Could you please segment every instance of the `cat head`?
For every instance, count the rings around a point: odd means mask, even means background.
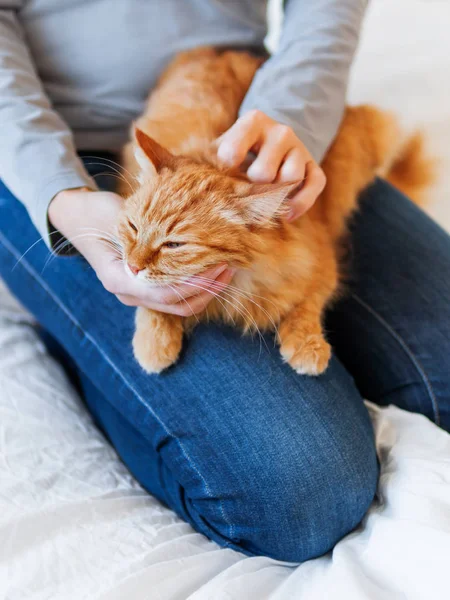
[[[209,159],[174,155],[137,128],[135,132],[136,159],[140,167],[137,190],[125,201],[119,226],[119,236],[124,252],[124,260],[128,274],[154,284],[175,283],[203,271],[212,266],[225,263],[233,267],[250,267],[255,251],[261,251],[261,238],[263,233],[277,226],[286,208],[285,201],[299,183],[253,184],[236,171],[222,168]]]

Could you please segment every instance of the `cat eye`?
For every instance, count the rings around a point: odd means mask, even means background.
[[[133,223],[129,220],[128,219],[128,224],[133,231],[138,232],[138,230],[135,224]]]
[[[184,245],[186,243],[182,242],[166,242],[166,243],[162,245],[167,248],[173,249],[178,248]]]

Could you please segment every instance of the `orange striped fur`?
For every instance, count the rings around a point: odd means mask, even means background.
[[[401,137],[395,117],[368,106],[348,108],[338,135],[322,165],[328,180],[326,188],[312,209],[293,224],[282,219],[288,196],[298,184],[253,184],[240,171],[223,168],[216,159],[214,141],[236,121],[239,107],[261,60],[244,52],[220,51],[206,48],[182,54],[169,66],[151,95],[145,112],[138,121],[135,137],[124,150],[124,167],[136,177],[136,189],[126,200],[120,225],[120,235],[125,260],[141,269],[140,276],[153,285],[172,285],[197,275],[213,265],[225,263],[237,269],[231,285],[213,301],[199,318],[224,321],[245,330],[276,330],[282,356],[299,374],[318,375],[326,369],[332,351],[321,328],[324,312],[340,288],[339,242],[345,234],[348,218],[357,207],[358,194],[379,174],[383,174],[412,195],[419,196],[432,176],[418,137],[400,144]],[[139,307],[136,317],[136,330],[133,345],[136,358],[147,372],[158,373],[176,361],[182,345],[183,334],[197,319],[177,317]]]

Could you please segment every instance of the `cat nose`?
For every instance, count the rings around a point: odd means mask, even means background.
[[[128,267],[133,274],[133,275],[137,275],[142,269],[141,269],[138,267],[129,263],[128,262]]]

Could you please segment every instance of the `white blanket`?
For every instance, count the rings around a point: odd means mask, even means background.
[[[379,491],[382,502],[372,507],[361,528],[340,542],[331,554],[295,567],[264,558],[247,558],[236,552],[218,548],[145,493],[131,477],[95,427],[59,367],[47,355],[31,327],[29,317],[0,288],[0,600],[188,600],[324,600],[330,598],[349,600],[442,600],[450,598],[450,437],[422,417],[391,407],[381,410],[371,406],[382,467]],[[450,21],[450,6],[444,2],[404,0],[374,0],[352,87],[352,99],[376,100],[394,107],[408,106],[406,120],[418,123],[419,112],[432,136],[432,144],[450,164],[449,133],[450,111],[444,86],[450,87],[450,44],[447,32]],[[432,210],[446,226],[450,225],[448,186],[443,179],[436,193],[440,200]],[[431,88],[433,97],[424,97]]]

